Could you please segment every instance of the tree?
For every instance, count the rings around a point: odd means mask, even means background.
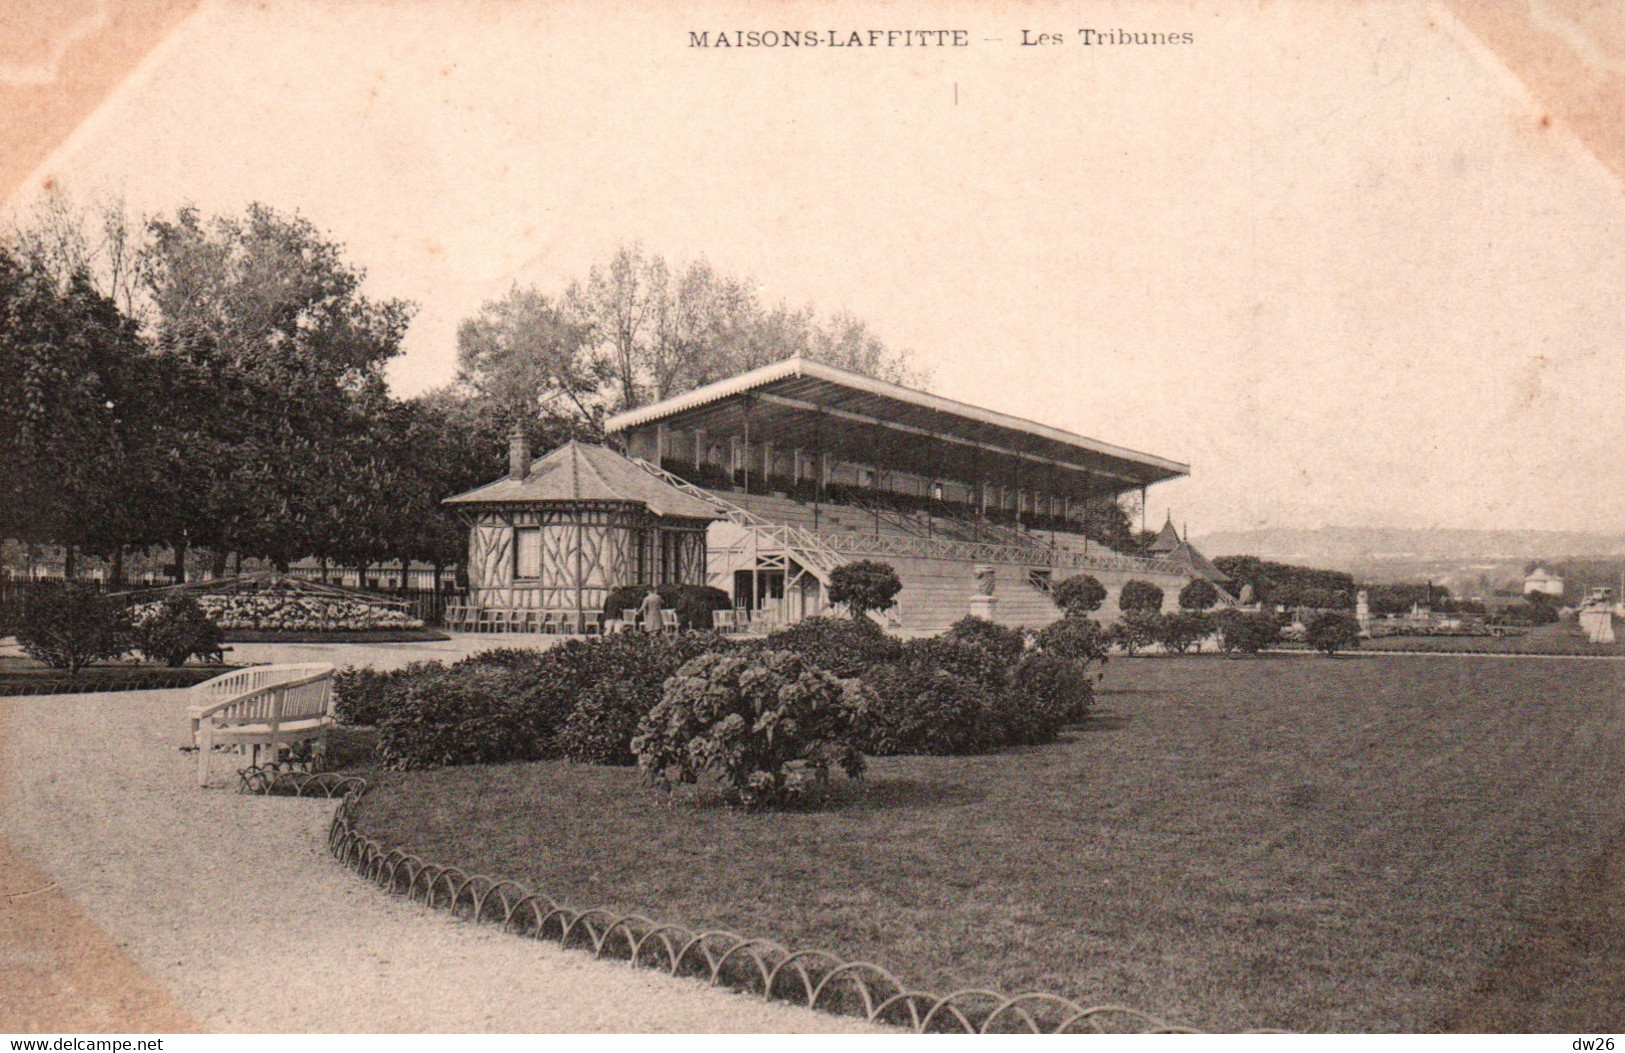
[[[1084,617],[1100,608],[1107,597],[1107,591],[1095,577],[1088,575],[1077,575],[1063,580],[1055,585],[1050,594],[1052,601],[1069,617]]]
[[[1314,648],[1329,656],[1335,655],[1338,650],[1359,648],[1360,626],[1353,616],[1340,611],[1325,611],[1312,618],[1307,627],[1307,641]]]
[[[1088,539],[1123,554],[1136,554],[1141,550],[1128,513],[1116,499],[1108,497],[1097,497],[1086,502],[1084,508],[1083,531]]]
[[[1132,609],[1125,611],[1123,615],[1110,629],[1111,641],[1122,648],[1131,657],[1141,648],[1157,642],[1162,632],[1163,615],[1154,609]]]
[[[1237,653],[1254,654],[1275,642],[1279,638],[1280,626],[1274,615],[1266,612],[1252,612],[1231,608],[1219,612],[1214,618],[1214,623],[1219,635],[1220,648],[1228,655]]]
[[[517,420],[553,415],[573,416],[584,422],[596,422],[603,416],[597,390],[607,377],[606,362],[590,354],[589,327],[560,308],[532,287],[514,286],[503,297],[486,302],[475,317],[466,320],[458,327],[458,381],[491,406],[500,408],[503,416]]]
[[[170,506],[153,466],[154,432],[173,411],[152,357],[146,353],[133,323],[81,273],[62,282],[39,264],[21,262],[0,249],[0,466],[0,534],[30,543],[54,543],[66,546],[69,577],[76,552],[86,549],[105,553],[157,540],[151,534]]]
[[[863,618],[872,611],[884,611],[894,606],[896,595],[901,591],[902,583],[896,572],[888,563],[862,560],[840,565],[831,571],[828,595],[831,604],[847,607],[853,619]]]
[[[344,261],[342,248],[302,218],[253,203],[242,216],[204,220],[193,207],[149,222],[140,260],[142,279],[153,304],[158,345],[187,364],[211,397],[200,398],[187,418],[189,430],[181,443],[194,455],[196,479],[187,489],[186,524],[175,539],[178,557],[189,542],[268,558],[281,568],[304,554],[322,554],[323,539],[313,528],[331,508],[332,488],[323,485],[322,466],[348,429],[357,427],[356,402],[384,392],[383,366],[397,354],[414,306],[400,300],[372,301],[360,291],[366,272]]]
[[[1182,610],[1161,618],[1158,626],[1157,639],[1170,653],[1184,653],[1201,640],[1214,632],[1214,623],[1211,617],[1200,611]]]
[[[908,354],[891,350],[858,319],[841,312],[822,322],[811,306],[795,310],[782,303],[767,310],[756,296],[756,282],[719,273],[704,259],[673,265],[635,243],[621,246],[607,263],[593,266],[585,279],[571,283],[563,299],[563,309],[588,332],[610,405],[621,410],[656,401],[745,370],[798,355],[895,382],[920,386],[928,379],[910,365]]]
[[[1204,578],[1194,578],[1181,589],[1178,598],[1180,609],[1190,611],[1205,611],[1217,604],[1219,598],[1217,590],[1213,584]]]
[[[1136,579],[1126,582],[1120,591],[1118,603],[1120,610],[1125,612],[1134,611],[1157,611],[1161,609],[1164,597],[1164,591],[1154,584]]]

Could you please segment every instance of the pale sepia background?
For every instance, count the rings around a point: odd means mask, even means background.
[[[513,2],[376,3],[9,0],[0,29],[0,100],[8,111],[3,191],[19,206],[50,186],[84,198],[120,194],[132,210],[236,211],[254,199],[306,214],[369,270],[369,292],[422,305],[391,381],[406,395],[451,379],[456,323],[517,280],[553,293],[625,242],[756,278],[764,299],[848,309],[933,373],[933,391],[1192,463],[1192,478],[1152,490],[1150,519],[1169,509],[1193,531],[1330,524],[1625,531],[1625,489],[1621,489],[1625,146],[1625,15],[1585,0],[1516,0],[1488,5],[1409,3],[695,3],[656,5]],[[964,49],[695,49],[690,30],[966,28]],[[1193,33],[1183,47],[1082,47],[1082,28]],[[1059,47],[1020,47],[1023,30],[1064,34]]]

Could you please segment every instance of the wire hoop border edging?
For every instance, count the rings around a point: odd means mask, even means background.
[[[866,961],[847,961],[826,950],[789,948],[772,940],[747,937],[729,930],[693,930],[640,915],[595,906],[576,911],[520,882],[426,861],[401,847],[389,847],[357,827],[352,812],[371,786],[360,776],[249,767],[239,772],[240,793],[338,799],[327,834],[328,851],[337,861],[384,890],[473,921],[497,924],[501,930],[665,973],[705,980],[711,985],[811,1009],[861,1018],[868,1023],[919,1032],[988,1033],[1005,1030],[1029,1033],[1200,1033],[1148,1013],[1118,1004],[1082,1005],[1059,995],[1029,991],[1013,996],[988,989],[960,989],[943,996],[910,989],[885,967]]]

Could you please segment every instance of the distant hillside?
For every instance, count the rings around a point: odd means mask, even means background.
[[[1518,564],[1530,560],[1555,561],[1577,556],[1625,556],[1625,535],[1557,531],[1363,528],[1328,527],[1315,529],[1274,528],[1248,531],[1218,532],[1192,539],[1206,556],[1255,555],[1269,560],[1361,574],[1376,572],[1379,580],[1397,573],[1420,571],[1429,565],[1460,564]]]

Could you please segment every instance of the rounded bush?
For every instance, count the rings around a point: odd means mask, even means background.
[[[221,631],[195,599],[182,593],[167,598],[155,608],[139,613],[133,624],[133,638],[136,647],[148,661],[161,661],[171,667],[182,667],[191,656],[219,659],[221,651]]]
[[[1013,694],[1023,704],[1009,708],[1010,717],[1005,731],[1012,742],[1037,743],[1053,741],[1063,724],[1083,719],[1094,704],[1093,679],[1084,667],[1051,653],[1036,651],[1024,656],[1016,667],[1012,679]]]
[[[1316,615],[1308,622],[1306,639],[1310,646],[1329,656],[1334,655],[1338,650],[1358,648],[1360,628],[1355,617],[1340,611],[1327,611]]]
[[[895,603],[895,598],[902,588],[902,583],[894,568],[884,562],[861,560],[838,566],[831,571],[828,592],[829,603],[846,607],[854,618],[861,618],[870,612],[890,609]]]
[[[44,582],[30,588],[23,603],[16,638],[25,653],[53,668],[68,670],[72,676],[86,665],[98,660],[118,657],[128,650],[126,636],[130,626],[125,612],[116,602],[106,599],[95,586],[76,583]]]
[[[1003,666],[1013,666],[1020,660],[1028,645],[1028,633],[1022,629],[1005,627],[989,620],[967,615],[952,625],[942,638],[953,643],[979,648],[986,652]]]
[[[997,717],[994,693],[983,681],[923,662],[902,662],[875,668],[863,679],[874,695],[868,716],[861,724],[863,751],[876,755],[912,754],[959,755],[987,752],[1006,744],[1005,731]]]
[[[1051,600],[1069,617],[1082,617],[1099,609],[1108,596],[1107,589],[1092,575],[1078,575],[1063,580],[1054,586],[1051,593]]]
[[[1126,610],[1118,622],[1112,626],[1110,637],[1113,643],[1132,656],[1140,649],[1157,642],[1162,632],[1163,616],[1154,608],[1136,608]]]
[[[632,745],[646,779],[669,790],[673,782],[696,783],[703,774],[717,778],[748,808],[777,805],[827,780],[831,766],[840,766],[851,778],[862,774],[864,761],[856,740],[857,716],[849,706],[850,694],[835,677],[787,651],[762,651],[750,655],[705,654],[685,664],[667,683],[661,700],[642,722]]]
[[[1221,650],[1228,654],[1240,653],[1253,654],[1277,641],[1280,635],[1280,625],[1275,615],[1264,612],[1249,612],[1232,608],[1219,612],[1214,621],[1218,633]]]
[[[764,642],[767,649],[791,651],[842,680],[860,676],[876,665],[897,660],[901,652],[902,642],[888,634],[872,620],[822,616],[808,618],[769,635]]]
[[[1199,611],[1183,610],[1160,618],[1158,626],[1157,639],[1169,653],[1184,653],[1214,631],[1214,623],[1210,616]]]
[[[1097,663],[1102,664],[1106,662],[1111,641],[1110,634],[1098,623],[1086,617],[1067,617],[1051,624],[1037,634],[1035,644],[1039,650],[1085,668]]]
[[[1211,582],[1203,578],[1194,578],[1181,589],[1178,598],[1180,609],[1187,611],[1206,611],[1215,606],[1219,600],[1218,590]]]
[[[1120,591],[1118,603],[1120,610],[1124,612],[1137,611],[1160,611],[1165,594],[1162,589],[1154,584],[1137,579],[1126,582]]]

